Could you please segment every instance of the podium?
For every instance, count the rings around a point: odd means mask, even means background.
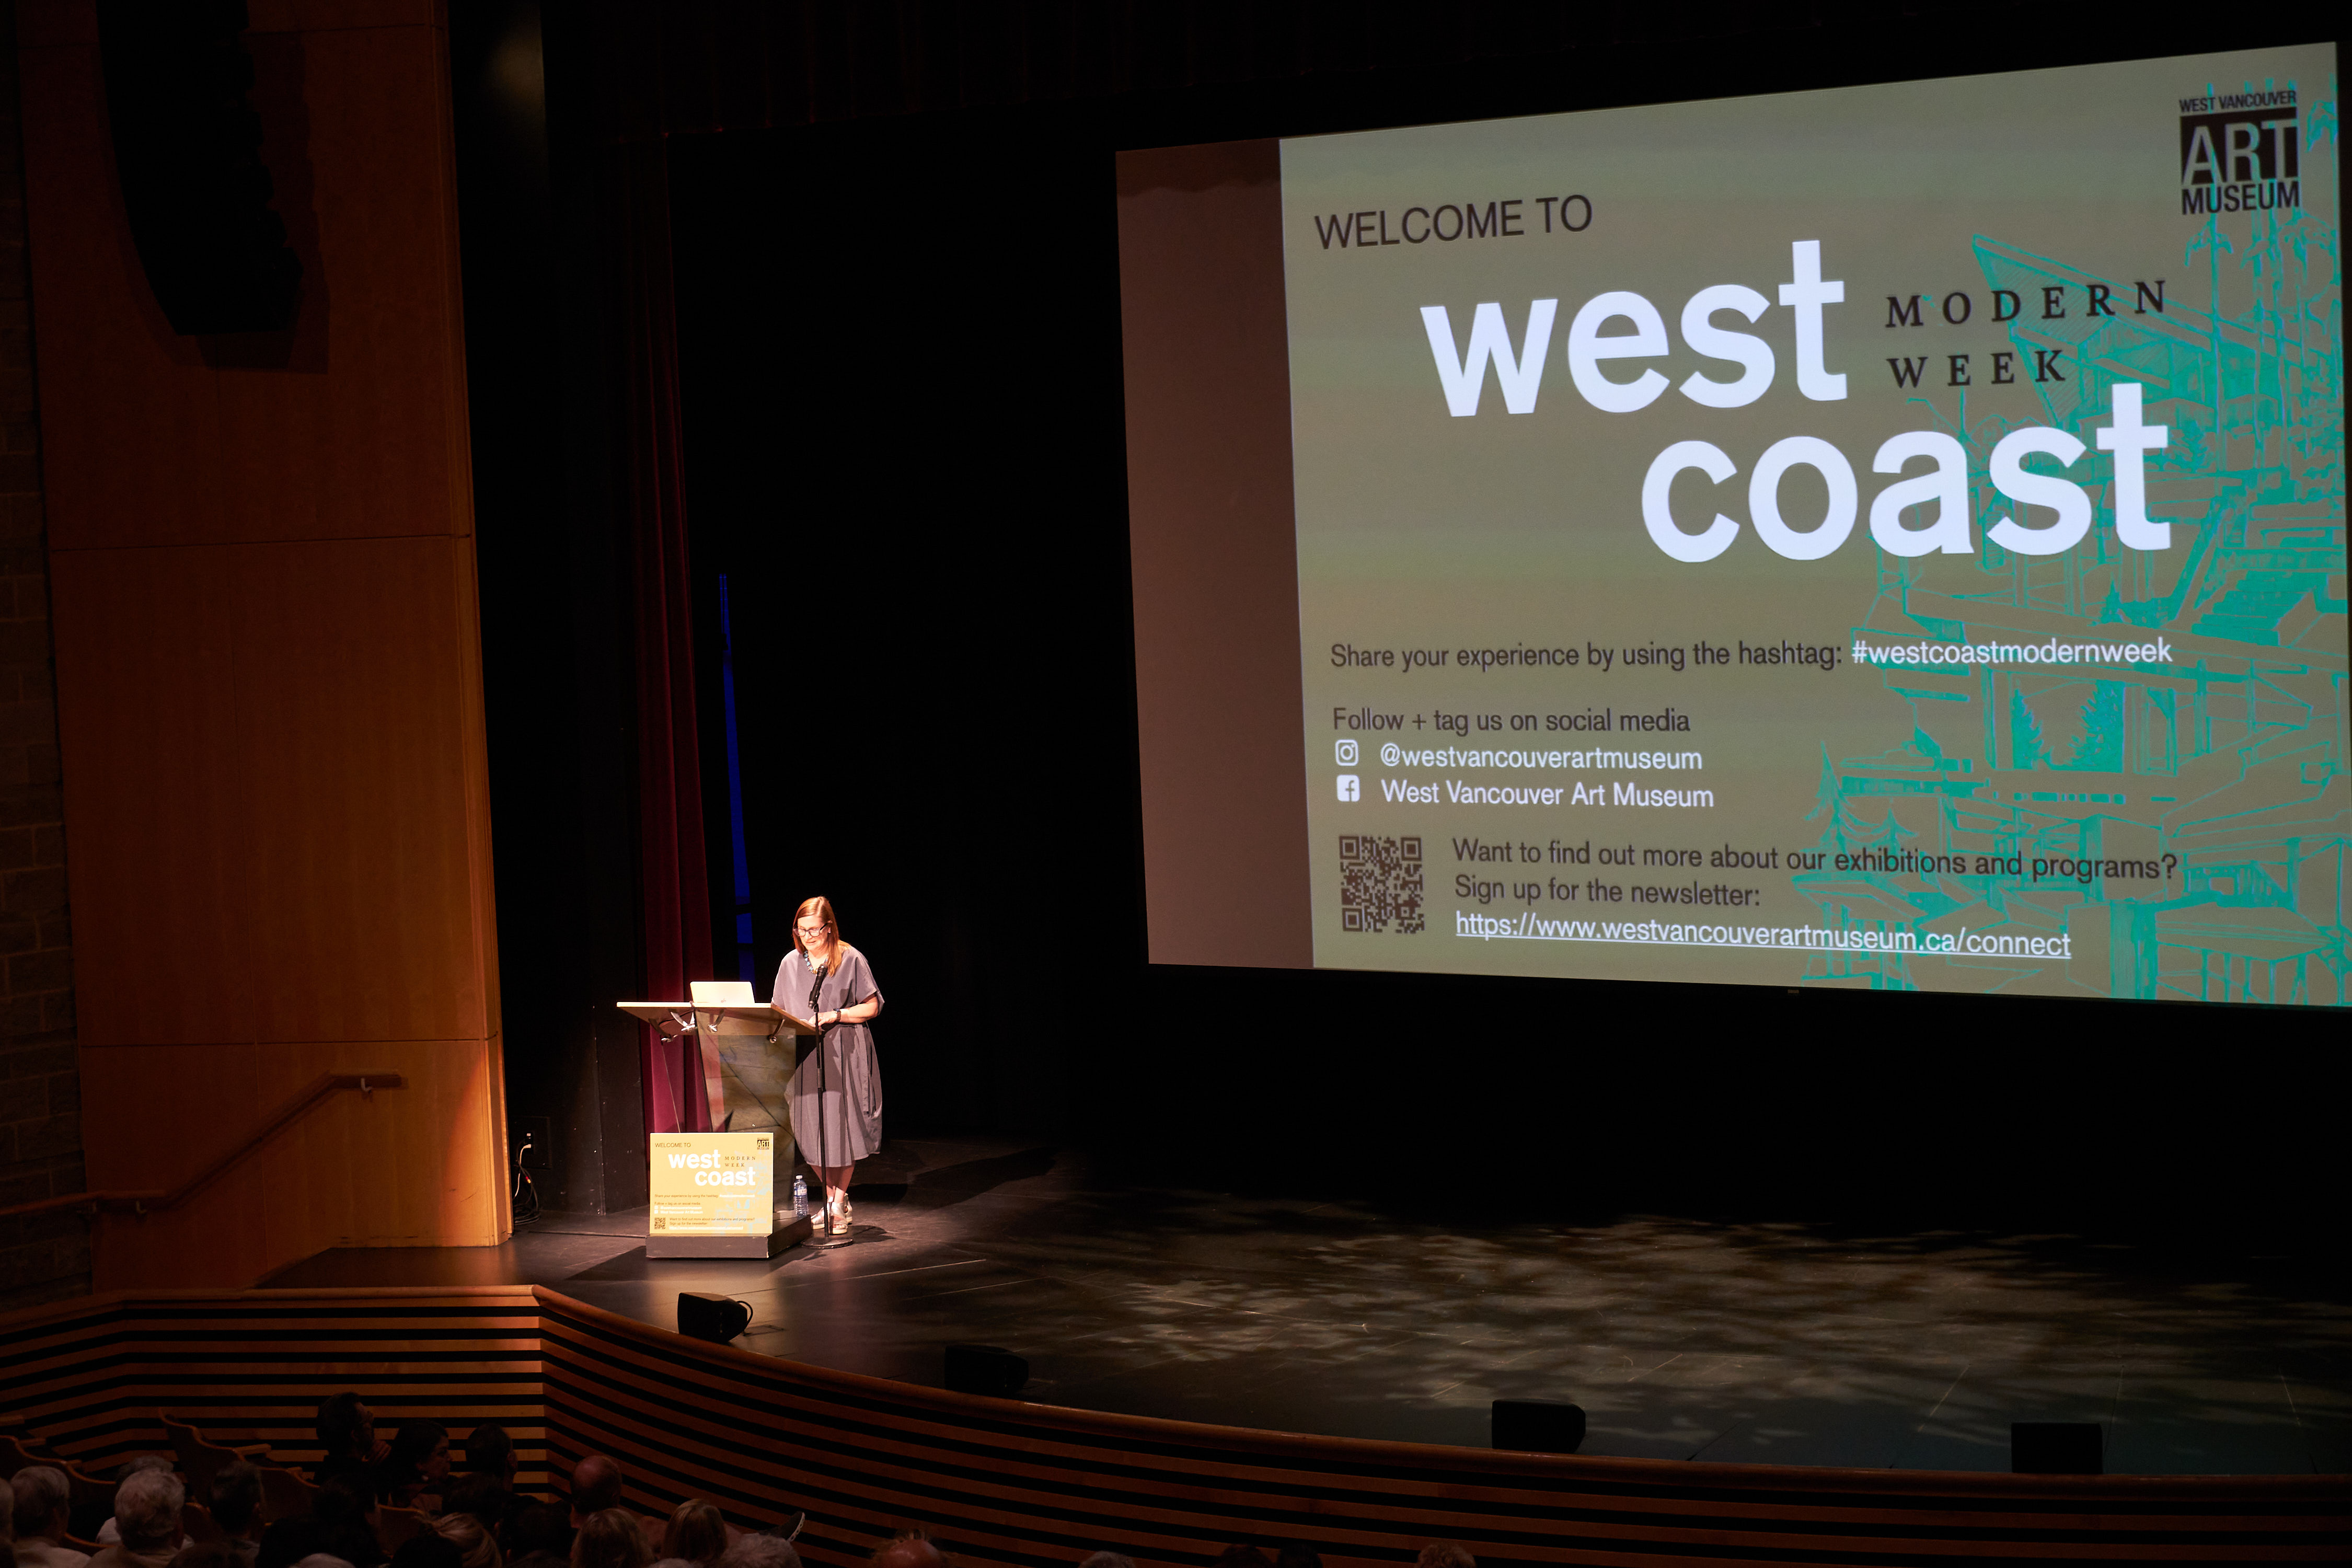
[[[666,1132],[649,1136],[649,1205],[646,1253],[649,1258],[769,1258],[812,1235],[811,1219],[777,1208],[774,1193],[775,1131],[740,1132]]]
[[[649,1258],[768,1258],[812,1236],[811,1219],[776,1207],[773,1173],[778,1145],[790,1138],[788,1131],[772,1128],[742,1132],[677,1131],[648,1134],[650,1205],[646,1249]],[[775,1007],[753,1003],[746,984],[697,982],[692,1002],[623,1002],[620,1009],[672,1035],[697,1036],[707,1077],[715,1079],[719,1072],[716,1039],[726,1035],[772,1040],[783,1035],[814,1035],[815,1025]]]

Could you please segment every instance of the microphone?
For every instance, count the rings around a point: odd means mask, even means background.
[[[809,996],[810,1016],[813,1022],[820,1012],[819,1004],[821,988],[828,971],[828,964],[821,963],[814,966],[814,979]]]

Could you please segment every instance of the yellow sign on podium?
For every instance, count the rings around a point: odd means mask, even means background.
[[[767,1237],[774,1228],[773,1178],[776,1134],[772,1130],[740,1132],[666,1132],[651,1136],[649,1237]]]

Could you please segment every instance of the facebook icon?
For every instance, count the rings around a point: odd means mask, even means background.
[[[1342,773],[1337,777],[1338,799],[1342,802],[1357,802],[1360,797],[1360,776],[1350,773]]]

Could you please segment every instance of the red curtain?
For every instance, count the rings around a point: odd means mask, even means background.
[[[627,348],[625,422],[627,494],[635,565],[642,905],[648,1000],[686,999],[691,981],[711,978],[712,946],[695,701],[692,613],[685,500],[666,145],[657,138],[615,147],[622,325]],[[710,1130],[718,1067],[715,1044],[692,1034],[669,1041],[647,1026],[643,1047],[642,1078],[646,1132]]]

